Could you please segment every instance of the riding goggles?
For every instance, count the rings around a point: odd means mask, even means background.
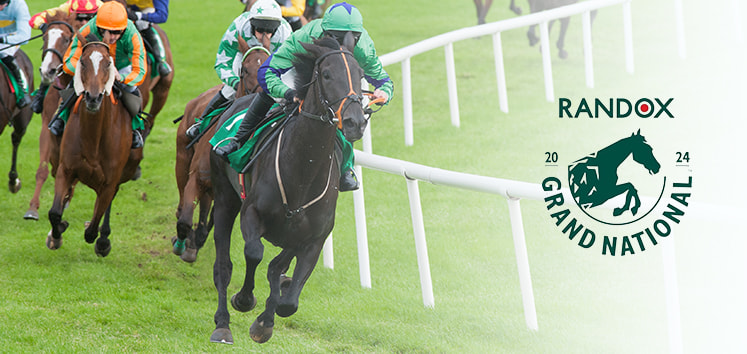
[[[341,45],[343,44],[345,35],[349,32],[348,31],[328,30],[323,33],[327,36],[333,38]],[[361,32],[350,32],[353,34],[354,44],[355,45],[356,45],[360,38],[361,34]]]
[[[76,20],[79,21],[89,21],[97,14],[93,13],[88,14],[86,13],[79,13],[77,14],[76,15]]]
[[[108,32],[113,35],[122,35],[124,32],[124,30],[117,30],[103,29],[99,28],[99,33],[103,38],[104,32]]]

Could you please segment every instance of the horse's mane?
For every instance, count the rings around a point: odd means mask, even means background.
[[[306,94],[308,90],[308,84],[313,78],[316,56],[308,52],[296,53],[293,62],[294,67],[296,71],[295,84],[295,88],[297,91],[297,97],[303,98]],[[333,38],[327,36],[314,40],[312,45],[329,48],[336,50],[340,49],[340,44]]]
[[[69,14],[65,14],[65,13],[61,11],[57,11],[52,15],[48,15],[46,18],[46,22],[49,23],[56,21],[65,22],[65,23],[69,23],[72,21],[73,15]]]

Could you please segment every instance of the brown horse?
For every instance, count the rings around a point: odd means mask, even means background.
[[[175,253],[180,254],[182,260],[189,262],[195,262],[198,250],[204,245],[213,224],[208,219],[208,215],[211,209],[213,198],[210,177],[210,166],[209,155],[211,148],[209,141],[217,128],[217,124],[203,135],[190,149],[186,147],[191,143],[185,132],[190,126],[202,113],[211,99],[220,90],[221,84],[210,89],[188,103],[177,130],[175,171],[180,200],[176,214],[177,220],[177,235],[171,241],[175,243],[179,240],[186,243],[186,248],[182,252],[180,246],[176,248]],[[241,68],[239,88],[236,93],[236,99],[262,90],[257,81],[257,71],[262,63],[269,57],[269,36],[262,47],[250,47],[241,36],[237,36],[240,50],[244,55]],[[200,210],[197,224],[193,226],[193,218],[195,210],[195,201],[198,201]],[[218,116],[212,119],[217,122]]]
[[[95,191],[97,195],[92,219],[85,230],[85,241],[92,244],[98,237],[95,247],[96,254],[103,257],[107,255],[112,248],[108,237],[111,232],[109,221],[112,203],[120,184],[131,179],[142,157],[142,149],[131,149],[132,133],[131,118],[125,107],[113,95],[113,85],[118,73],[112,58],[109,54],[109,46],[102,42],[89,42],[78,34],[78,40],[82,48],[80,60],[74,78],[74,86],[79,98],[71,113],[61,139],[59,161],[56,171],[54,202],[48,214],[52,229],[47,238],[47,248],[54,250],[61,246],[63,233],[69,224],[62,220],[63,202],[75,182],[80,181]],[[103,225],[98,229],[103,215]]]
[[[4,130],[6,125],[10,125],[14,128],[11,137],[13,147],[11,167],[10,167],[8,187],[11,193],[17,193],[21,187],[21,181],[18,176],[17,169],[17,157],[18,149],[32,116],[32,112],[29,105],[23,108],[16,107],[16,96],[12,88],[9,74],[4,69],[0,69],[0,136]],[[31,62],[27,55],[22,50],[18,50],[15,54],[16,61],[28,80],[28,87],[30,91],[34,88],[33,76],[33,70]]]
[[[63,56],[72,41],[73,37],[77,31],[73,26],[74,15],[67,15],[62,12],[58,12],[47,18],[47,29],[43,35],[42,62],[39,68],[42,84],[50,85],[48,92],[44,99],[41,115],[42,120],[39,141],[40,162],[36,174],[36,187],[33,195],[29,203],[29,208],[24,215],[24,219],[39,220],[38,210],[40,206],[40,196],[42,188],[48,177],[50,163],[54,174],[58,158],[60,137],[54,136],[47,127],[59,104],[59,90],[67,86],[71,77],[65,74],[58,76],[62,70]]]

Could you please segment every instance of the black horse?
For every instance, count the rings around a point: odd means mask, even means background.
[[[530,8],[530,13],[534,13],[573,4],[579,1],[577,0],[528,0]],[[561,25],[556,45],[558,49],[558,56],[562,59],[567,58],[568,54],[564,47],[565,36],[570,22],[570,17],[560,18],[559,21]],[[535,32],[536,25],[533,25],[528,28],[527,35],[530,46],[533,46],[540,41]],[[522,12],[521,7],[515,6],[514,0],[511,0],[510,5],[510,9],[519,16]],[[593,21],[596,16],[597,11],[593,10],[591,13],[591,20]],[[548,25],[548,31],[549,33],[555,20],[551,20]]]
[[[245,241],[246,275],[243,286],[231,299],[232,306],[238,311],[245,312],[253,309],[257,302],[253,292],[255,285],[255,271],[263,256],[262,237],[283,250],[269,263],[267,276],[271,290],[264,311],[259,315],[250,329],[251,338],[258,343],[266,342],[272,336],[275,314],[286,318],[298,310],[300,292],[316,264],[326,237],[333,229],[340,171],[335,151],[336,135],[339,128],[350,142],[361,138],[367,123],[361,103],[361,80],[363,72],[352,55],[354,44],[352,33],[345,35],[342,48],[333,38],[318,39],[314,44],[303,44],[308,54],[298,54],[294,66],[297,72],[296,87],[303,102],[257,158],[243,178],[247,187],[239,186],[237,173],[214,153],[211,153],[211,176],[215,194],[214,209],[216,257],[214,268],[214,282],[220,299],[214,319],[217,326],[211,337],[211,342],[232,343],[227,304],[227,289],[232,273],[230,254],[231,229],[237,214],[241,211],[241,230]],[[296,265],[291,279],[284,276],[294,257]],[[243,187],[245,199],[239,197]]]

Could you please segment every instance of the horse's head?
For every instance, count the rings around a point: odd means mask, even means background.
[[[654,174],[658,173],[660,169],[660,165],[652,153],[652,147],[646,143],[645,137],[640,134],[640,129],[635,133],[628,138],[631,142],[633,159],[642,165],[648,170],[650,174]]]
[[[86,105],[86,109],[90,112],[97,112],[100,108],[104,97],[110,95],[115,78],[119,75],[114,63],[109,53],[109,46],[102,42],[97,41],[87,42],[83,36],[78,35],[79,44],[82,48],[82,52],[78,62],[73,80],[75,91],[78,96],[83,95]]]
[[[73,15],[67,15],[58,10],[54,15],[47,18],[48,24],[43,36],[42,62],[39,68],[42,84],[49,85],[60,71],[63,60],[63,55],[72,41],[73,36],[76,32],[71,24]]]
[[[240,79],[239,88],[236,92],[236,98],[249,94],[263,91],[258,82],[257,75],[258,70],[261,65],[270,55],[270,46],[269,37],[264,37],[268,40],[261,46],[256,46],[250,47],[243,37],[237,33],[237,38],[240,52],[243,53],[240,72]]]
[[[363,113],[361,81],[363,77],[363,71],[353,56],[353,51],[355,43],[352,32],[348,32],[344,38],[342,47],[334,38],[323,37],[317,40],[312,44],[302,43],[309,55],[300,54],[294,63],[297,71],[296,82],[299,97],[304,98],[302,111],[314,115],[318,115],[324,120],[335,123],[349,141],[357,141],[362,137],[368,122]]]

